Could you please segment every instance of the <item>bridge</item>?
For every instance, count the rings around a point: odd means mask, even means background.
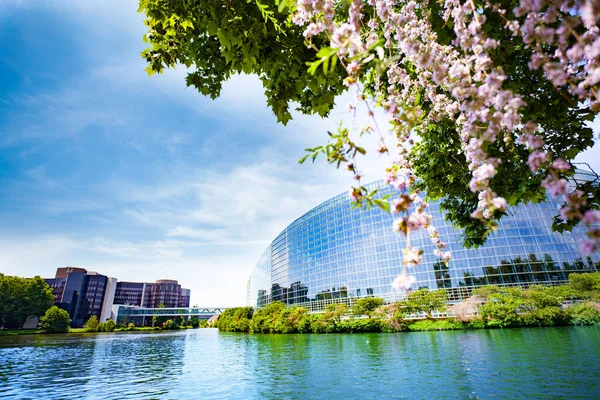
[[[164,316],[169,317],[186,316],[188,317],[195,316],[201,319],[209,319],[216,315],[220,315],[227,307],[199,307],[177,308],[149,308],[125,305],[113,305],[111,314],[111,318],[116,323],[118,319],[144,317]]]

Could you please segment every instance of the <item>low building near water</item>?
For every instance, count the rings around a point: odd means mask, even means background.
[[[73,327],[81,327],[91,316],[96,315],[102,323],[110,318],[113,304],[155,308],[162,304],[166,307],[189,307],[190,295],[190,290],[184,288],[175,280],[159,280],[153,283],[135,282],[120,282],[115,278],[110,277],[78,267],[71,266],[57,269],[56,276],[45,280],[52,287],[55,298],[55,304],[69,312]]]

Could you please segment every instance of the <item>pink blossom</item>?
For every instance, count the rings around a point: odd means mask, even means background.
[[[504,198],[500,197],[497,197],[491,200],[492,205],[496,210],[500,210],[502,211],[506,210],[507,204],[506,200]]]
[[[600,211],[596,210],[587,210],[584,214],[582,220],[583,223],[587,225],[591,225],[600,222]]]
[[[406,248],[402,250],[403,256],[403,263],[408,266],[412,267],[417,265],[421,263],[423,259],[422,255],[424,251],[414,248]]]
[[[552,166],[555,170],[562,172],[567,171],[571,169],[571,165],[565,161],[559,158],[558,158],[553,161]]]
[[[536,171],[541,167],[548,162],[548,153],[544,151],[534,151],[529,157],[528,164],[532,172]]]
[[[586,256],[590,254],[594,251],[596,247],[596,243],[594,240],[588,239],[583,239],[579,244],[579,249],[581,253],[585,256]]]
[[[547,189],[551,196],[555,197],[562,194],[566,194],[567,185],[567,181],[564,179],[557,179],[549,175],[547,178],[543,180],[542,185],[545,189]]]
[[[392,284],[393,288],[399,291],[408,290],[411,288],[412,284],[416,283],[416,278],[413,276],[409,276],[404,272],[403,272],[395,278]]]

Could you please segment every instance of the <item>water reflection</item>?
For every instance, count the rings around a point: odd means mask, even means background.
[[[222,334],[210,329],[191,330],[169,333],[139,334],[58,335],[54,336],[0,337],[0,399],[38,398],[49,399],[138,399],[221,398],[234,399],[269,398],[485,398],[573,397],[592,398],[600,394],[600,328],[560,328],[394,334],[316,335],[268,335]]]

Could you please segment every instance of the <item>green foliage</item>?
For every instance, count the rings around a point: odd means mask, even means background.
[[[275,325],[273,331],[279,333],[297,333],[299,329],[300,322],[308,312],[307,308],[299,307],[291,307],[285,309],[279,314],[279,318],[275,321]]]
[[[400,306],[404,309],[406,313],[426,313],[427,317],[431,317],[432,312],[437,310],[441,312],[446,310],[447,304],[447,294],[445,289],[442,289],[431,291],[427,289],[421,289],[409,294],[404,302],[402,302]]]
[[[253,316],[254,310],[252,307],[240,307],[238,308],[230,308],[225,310],[214,323],[214,327],[218,328],[219,330],[231,332],[249,332],[251,320]]]
[[[315,333],[334,333],[338,331],[337,325],[341,323],[342,317],[346,316],[349,312],[348,306],[345,304],[331,304],[326,307],[325,312],[313,318],[311,322],[311,330]]]
[[[189,324],[194,328],[198,328],[200,325],[200,320],[197,316],[193,316],[189,318]]]
[[[420,320],[409,324],[407,328],[411,331],[424,331],[447,330],[460,330],[466,328],[462,322],[451,319],[446,319],[434,320],[426,319],[424,320]]]
[[[186,83],[212,99],[220,95],[223,82],[236,73],[256,74],[262,82],[269,107],[284,125],[291,119],[290,103],[298,104],[298,110],[306,114],[328,115],[336,97],[345,91],[343,81],[347,74],[325,35],[314,36],[308,47],[303,34],[304,28],[292,22],[293,2],[281,0],[223,1],[140,0],[139,11],[145,14],[145,23],[149,31],[142,39],[151,46],[141,53],[148,64],[147,71],[149,75],[180,65],[188,68]],[[493,64],[501,66],[507,77],[503,87],[523,96],[527,104],[519,110],[522,120],[535,122],[544,133],[547,147],[558,157],[572,163],[579,153],[594,145],[593,131],[588,124],[597,114],[586,105],[574,100],[548,80],[542,69],[533,70],[528,66],[533,52],[525,46],[521,35],[513,35],[506,27],[506,21],[482,6],[485,17],[485,34],[502,44],[489,52]],[[481,245],[496,226],[495,222],[487,224],[470,216],[478,201],[477,196],[469,188],[470,172],[462,150],[455,118],[447,118],[427,125],[413,127],[412,134],[419,137],[411,151],[411,160],[419,180],[416,185],[431,199],[439,199],[446,219],[463,230],[463,244],[468,247]],[[506,199],[509,205],[546,201],[545,192],[540,186],[544,173],[532,174],[527,163],[529,151],[516,141],[518,133],[517,129],[503,133],[503,138],[485,149],[490,156],[503,159],[491,183],[494,192]],[[391,85],[383,71],[380,57],[368,57],[361,65],[360,80],[366,94],[374,95],[379,86],[377,102],[384,103]],[[438,2],[421,3],[424,13],[430,13],[431,26],[439,43],[447,45],[456,37],[452,24],[441,17],[442,11]],[[333,143],[310,150],[313,157],[323,150],[331,162],[339,166],[349,149],[349,140],[340,141],[331,134]],[[600,207],[600,186],[576,181],[577,188],[589,194],[589,207]],[[400,104],[419,112],[428,112],[432,105],[419,97],[418,104]],[[556,218],[552,228],[560,232],[573,229],[572,223]],[[346,2],[339,0],[336,4],[336,16],[343,16],[347,9]],[[509,10],[515,8],[515,1],[495,2],[500,7]],[[383,208],[388,207],[387,202],[373,202],[369,195],[360,196]],[[371,16],[369,12],[364,12],[363,27]],[[390,60],[401,56],[391,49]],[[500,219],[505,213],[497,211],[493,218]],[[370,51],[382,48],[377,42]]]
[[[475,318],[467,323],[466,326],[467,329],[485,329],[486,327],[486,321],[481,318]]]
[[[574,290],[581,293],[586,294],[592,294],[589,292],[600,292],[600,272],[593,273],[571,273],[568,278],[569,282],[569,286]]]
[[[101,332],[112,332],[115,330],[116,326],[115,322],[111,319],[108,320],[99,324],[98,327],[98,331]]]
[[[152,320],[153,325],[162,327],[162,326],[166,321],[170,319],[169,317],[165,316],[154,316],[153,315]],[[165,308],[165,305],[161,303],[162,304],[159,304],[157,308]]]
[[[369,318],[367,319],[353,319],[345,320],[336,325],[333,331],[337,333],[354,333],[383,332],[386,325],[382,320],[374,318]]]
[[[41,332],[48,333],[65,333],[69,331],[69,327],[71,320],[67,311],[61,309],[56,306],[51,306],[39,320],[39,328]]]
[[[30,279],[13,276],[8,276],[0,273],[0,326],[20,328],[29,316],[41,316],[53,305],[54,297],[51,287],[39,276]]]
[[[581,292],[577,291],[569,284],[562,287],[554,287],[532,286],[527,289],[515,288],[484,287],[473,292],[485,297],[487,302],[479,307],[479,314],[488,326],[493,327],[526,326],[551,326],[568,324],[572,316],[561,307],[566,295],[570,298],[582,296]]]
[[[576,325],[582,326],[587,325],[595,325],[600,324],[600,305],[591,303],[581,303],[570,307],[565,310],[571,324]]]
[[[306,46],[302,28],[291,21],[289,7],[282,6],[288,2],[268,0],[224,2],[220,0],[204,0],[200,2],[186,2],[171,0],[140,0],[139,11],[145,14],[145,23],[149,31],[142,39],[151,46],[141,53],[148,64],[147,71],[149,75],[162,72],[165,67],[174,68],[179,64],[188,68],[186,82],[188,86],[194,86],[200,93],[213,99],[220,95],[223,82],[235,74],[256,74],[262,82],[268,105],[281,123],[286,124],[291,118],[290,109],[291,103],[298,104],[297,109],[306,114],[327,115],[333,106],[335,97],[347,89],[340,78],[344,73],[336,58],[322,53],[319,57],[328,74],[312,74],[306,66],[315,60],[316,50]],[[324,47],[325,40],[314,39],[313,44],[319,48]]]
[[[250,331],[254,333],[274,333],[277,321],[280,317],[280,314],[284,311],[286,307],[284,303],[276,301],[269,304],[266,307],[258,309],[254,314],[252,318],[251,327]]]
[[[175,324],[174,324],[173,320],[169,319],[162,323],[162,329],[168,330],[175,329],[176,329],[177,325]]]
[[[83,328],[84,328],[86,332],[97,332],[99,328],[99,321],[97,316],[93,315],[84,323]]]
[[[366,315],[370,318],[373,314],[376,309],[381,306],[386,302],[380,298],[369,297],[365,298],[360,298],[352,308],[352,314],[355,316],[359,316]]]

